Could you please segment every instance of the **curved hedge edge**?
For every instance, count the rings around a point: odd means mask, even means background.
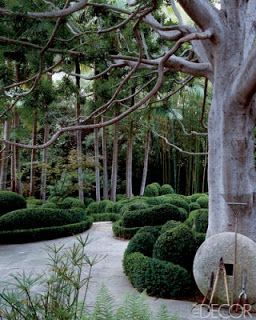
[[[52,227],[22,230],[4,231],[0,232],[0,244],[9,244],[20,243],[33,242],[45,240],[49,240],[64,237],[72,236],[83,232],[87,230],[91,227],[92,223],[92,219],[88,218],[83,221],[78,223]]]
[[[130,239],[142,228],[140,227],[127,228],[122,226],[122,219],[121,219],[112,224],[112,229],[113,233],[115,236],[115,237],[123,239]]]
[[[128,254],[124,254],[123,264],[123,268],[131,283],[137,290],[141,292],[145,290],[148,295],[164,298],[174,298],[183,297],[190,293],[193,289],[193,282],[191,274],[185,269],[172,263],[144,256],[142,253],[136,252]]]
[[[106,221],[110,221],[114,222],[119,220],[121,217],[121,215],[114,213],[98,213],[94,214],[91,214],[90,216],[93,220],[95,222]]]

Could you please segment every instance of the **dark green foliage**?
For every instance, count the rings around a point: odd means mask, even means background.
[[[160,195],[173,194],[174,192],[174,190],[172,186],[168,184],[165,184],[161,186],[160,191]]]
[[[93,219],[94,222],[99,221],[112,221],[114,222],[120,219],[122,217],[118,214],[114,213],[95,213],[97,214],[93,214],[89,216]]]
[[[89,204],[87,208],[87,212],[88,214],[103,213],[108,213],[113,211],[113,202],[109,200],[104,200],[97,202],[93,202]]]
[[[51,202],[48,202],[44,203],[41,207],[41,208],[45,208],[58,209],[58,207],[56,203]]]
[[[208,209],[199,209],[191,212],[188,218],[185,222],[185,224],[191,228],[194,231],[201,233],[206,233],[208,225]]]
[[[191,202],[189,205],[189,210],[191,211],[196,210],[201,208],[198,202]]]
[[[149,232],[144,232],[146,231],[142,232],[137,232],[134,236],[129,242],[128,246],[125,252],[126,255],[135,252],[139,252],[147,256],[151,257],[153,252],[153,248],[157,238],[152,234]]]
[[[206,236],[206,234],[204,233],[194,232],[194,237],[195,241],[196,249],[197,250],[205,240]]]
[[[72,224],[68,224],[60,226],[56,226],[43,228],[39,228],[23,230],[3,231],[0,232],[0,243],[4,244],[5,243],[21,243],[39,241],[43,240],[47,240],[70,236],[83,232],[89,229],[92,224],[92,220],[90,218],[86,218],[86,219],[80,222]]]
[[[128,228],[124,227],[123,224],[123,219],[121,219],[113,223],[112,228],[113,233],[116,237],[126,239],[131,239],[140,229],[140,227]]]
[[[161,228],[161,234],[180,225],[181,223],[182,225],[182,222],[173,220],[170,220],[166,222]]]
[[[137,200],[130,203],[125,204],[120,210],[120,213],[123,214],[127,211],[130,211],[143,209],[147,208],[149,205],[144,201],[140,199]]]
[[[80,208],[85,208],[85,205],[81,203],[79,199],[71,197],[67,197],[58,204],[59,208],[63,209]]]
[[[123,219],[123,225],[127,228],[149,226],[160,225],[164,223],[169,220],[173,220],[184,221],[187,216],[180,212],[177,207],[170,204],[165,204],[163,205],[155,206],[140,210],[129,211],[124,214]]]
[[[153,253],[153,257],[162,260],[168,261],[186,268],[189,270],[191,270],[193,260],[195,253],[195,243],[192,231],[185,225],[183,224],[171,229],[160,235],[155,244]]]
[[[94,199],[89,197],[87,197],[84,199],[84,203],[85,207],[88,207],[90,203],[94,202]]]
[[[160,193],[160,188],[161,188],[159,184],[157,183],[154,183],[147,185],[145,189],[144,196],[151,197],[155,197],[159,195]]]
[[[196,202],[198,198],[200,198],[202,196],[207,196],[207,194],[203,193],[196,193],[186,198],[190,198],[190,202]]]
[[[27,206],[25,199],[21,196],[13,192],[5,191],[0,191],[0,217],[8,212],[20,209],[26,208],[26,204]]]
[[[201,208],[208,208],[208,196],[206,195],[204,195],[202,196],[197,199],[197,203],[199,204]]]
[[[184,196],[176,194],[169,194],[171,195],[166,195],[155,197],[145,199],[146,202],[150,205],[170,204],[174,205],[178,207],[184,208],[188,213],[189,211],[189,205]]]
[[[67,210],[53,209],[48,209],[35,208],[31,209],[22,209],[10,212],[1,217],[0,218],[0,229],[1,231],[21,229],[42,228],[54,226],[59,226],[69,224],[77,223],[81,221],[84,217],[84,211],[80,209]]]
[[[147,232],[151,233],[155,238],[156,239],[158,238],[160,234],[161,226],[147,226],[140,228],[136,234]]]
[[[147,294],[165,298],[172,298],[184,296],[191,291],[192,283],[190,274],[183,268],[166,261],[161,261],[157,259],[153,259],[145,256],[138,252],[136,252],[128,255],[125,255],[123,263],[125,272],[128,277],[135,288],[136,288],[140,291],[146,290]]]
[[[41,206],[43,203],[43,201],[39,199],[37,199],[33,197],[30,197],[26,199],[27,204],[28,208],[33,208]]]

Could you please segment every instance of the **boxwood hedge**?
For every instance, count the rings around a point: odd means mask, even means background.
[[[164,223],[169,220],[174,220],[183,221],[186,219],[186,215],[182,212],[179,211],[178,207],[170,204],[160,205],[151,207],[144,209],[125,212],[123,216],[123,226],[127,228],[142,227],[147,225],[150,226],[165,224]]]
[[[120,219],[112,224],[112,230],[114,235],[119,238],[126,239],[131,239],[140,229],[140,227],[127,228],[123,226],[123,219]]]
[[[7,213],[7,212],[14,211],[14,210],[26,208],[27,205],[25,199],[20,195],[16,193],[8,191],[0,191],[0,216],[1,216]]]
[[[189,270],[191,270],[196,248],[194,237],[192,232],[186,225],[182,224],[172,229],[167,230],[167,231],[160,235],[155,244],[153,252],[153,257],[162,260],[168,261],[181,266]]]
[[[69,224],[78,223],[84,218],[85,214],[82,209],[77,209],[67,210],[44,208],[32,208],[30,209],[22,209],[10,212],[0,217],[0,231],[15,230],[18,228],[21,229],[42,228],[46,227],[59,226]]]
[[[4,231],[0,231],[0,244],[15,243],[21,243],[38,241],[54,239],[62,237],[71,236],[85,231],[89,229],[92,224],[92,220],[88,217],[83,220],[77,223],[69,224],[60,226],[56,226],[43,228],[24,229],[18,230]]]
[[[192,282],[191,276],[188,271],[181,267],[172,263],[148,257],[139,252],[135,252],[130,254],[125,254],[123,262],[124,270],[129,279],[134,287],[140,291],[146,290],[147,294],[165,298],[174,298],[184,296],[191,292]]]
[[[206,233],[208,225],[208,209],[199,209],[191,212],[188,218],[185,222],[185,224],[191,228],[196,232],[202,233]]]

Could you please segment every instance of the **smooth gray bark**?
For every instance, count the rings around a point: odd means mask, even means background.
[[[100,201],[101,200],[100,183],[100,170],[99,153],[99,130],[100,129],[96,128],[94,130],[94,139],[95,157],[95,174],[96,192],[96,201]]]
[[[108,199],[109,198],[108,181],[108,160],[107,155],[108,157],[107,150],[107,128],[103,127],[105,128],[102,128],[102,148],[103,166],[103,197],[104,199]],[[102,117],[102,121],[104,121],[104,117]]]
[[[112,201],[116,201],[117,182],[118,164],[118,131],[119,123],[115,123],[117,124],[114,124],[113,143],[113,147],[112,164],[111,185],[111,199]]]
[[[129,199],[130,198],[133,196],[132,185],[132,173],[133,147],[133,122],[134,121],[130,120],[128,133],[127,146],[127,150],[126,169],[126,195]]]
[[[1,159],[0,166],[1,164],[0,171],[0,190],[5,190],[7,187],[7,175],[9,158],[8,157],[9,153],[9,149],[10,149],[8,145],[6,145],[0,155]],[[5,120],[4,122],[3,135],[3,139],[9,139],[9,124],[8,120]]]
[[[151,144],[151,132],[152,131],[148,130],[146,135],[145,144],[144,158],[143,169],[142,179],[141,184],[140,191],[140,195],[143,196],[145,191],[147,177],[148,171],[148,163],[150,150]]]
[[[48,167],[47,169],[48,163],[48,148],[44,148],[42,152],[42,163],[41,182],[41,191],[40,189],[41,198],[44,202],[46,200],[47,194],[47,179]],[[50,130],[48,120],[48,110],[46,109],[45,115],[44,134],[44,141],[45,143],[48,139]]]
[[[36,156],[36,149],[32,149],[31,152],[30,172],[30,179],[29,190],[29,194],[30,196],[34,196],[35,182],[35,177],[34,173]],[[33,116],[33,120],[32,139],[32,145],[36,145],[37,131],[37,113],[38,115],[37,110],[35,110]]]

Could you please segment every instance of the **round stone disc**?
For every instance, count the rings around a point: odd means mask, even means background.
[[[231,232],[225,232],[223,233],[217,234],[207,239],[200,247],[197,252],[194,260],[193,269],[194,277],[198,287],[203,295],[207,293],[212,272],[214,272],[214,276],[216,276],[219,265],[220,259],[223,258],[227,273],[228,291],[231,304],[238,302],[239,296],[242,290],[242,283],[246,281],[246,288],[248,299],[250,304],[255,304],[256,300],[256,243],[244,235],[237,234],[237,242],[235,241],[236,237],[235,233]],[[213,302],[217,304],[223,304],[227,303],[226,292],[224,284],[224,278],[223,273],[221,271],[215,296]],[[235,266],[235,252],[237,250],[237,262]],[[237,249],[235,249],[235,243],[237,243]]]

